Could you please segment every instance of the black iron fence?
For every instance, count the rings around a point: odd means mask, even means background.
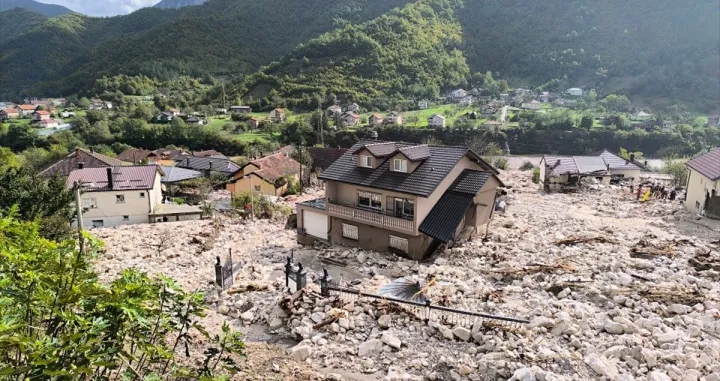
[[[218,287],[219,287],[224,291],[234,284],[234,271],[232,255],[232,249],[229,249],[228,254],[225,260],[225,263],[222,263],[220,256],[216,257],[217,261],[215,265],[215,281]]]
[[[293,265],[291,257],[288,257],[285,267],[285,278],[286,288],[288,288],[290,292],[295,292],[300,290],[304,288],[307,284],[307,270],[302,267],[304,266],[300,263],[296,266]]]

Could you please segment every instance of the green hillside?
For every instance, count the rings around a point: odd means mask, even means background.
[[[0,45],[20,34],[24,33],[43,23],[47,20],[47,17],[42,14],[21,8],[15,8],[5,12],[0,12]]]
[[[50,17],[52,17],[64,14],[73,13],[73,11],[63,6],[52,4],[41,3],[33,0],[0,0],[0,12],[2,12],[16,8],[24,9]]]

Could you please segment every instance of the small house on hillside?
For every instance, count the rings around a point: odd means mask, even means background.
[[[523,103],[522,106],[523,109],[532,110],[540,110],[542,107],[542,103],[537,101],[538,100],[532,100],[531,102]]]
[[[201,126],[206,124],[206,121],[196,116],[190,116],[185,119],[185,123],[193,125],[199,125]]]
[[[650,119],[651,115],[643,111],[641,111],[636,113],[631,116],[631,119],[635,121],[646,121]]]
[[[428,126],[431,128],[444,128],[446,125],[446,119],[443,115],[437,114],[433,114],[432,116],[428,118]]]
[[[57,120],[53,119],[44,119],[37,122],[39,128],[57,128],[61,125],[60,124]]]
[[[348,112],[343,113],[339,118],[338,118],[341,125],[345,127],[351,127],[356,125],[359,123],[360,117],[359,115],[353,112]]]
[[[281,108],[276,108],[270,112],[270,120],[273,122],[277,123],[281,123],[285,121],[286,119],[286,115],[285,111]]]
[[[230,182],[226,185],[226,189],[234,195],[246,192],[261,195],[280,197],[286,192],[289,180],[300,181],[301,164],[283,153],[277,153],[247,163],[233,173]]]
[[[352,103],[347,106],[346,111],[357,113],[360,111],[360,106],[356,103]]]
[[[571,88],[567,90],[566,89],[566,94],[570,96],[583,96],[583,90],[579,88]]]
[[[418,102],[418,109],[423,110],[428,109],[429,105],[429,101],[424,99],[419,101]]]
[[[168,123],[172,121],[175,117],[175,116],[176,115],[171,112],[162,112],[155,117],[155,121],[159,123]]]
[[[20,105],[17,105],[16,108],[18,112],[21,117],[29,117],[34,113],[37,108],[37,106],[29,104],[24,104]]]
[[[241,114],[250,113],[252,112],[252,108],[250,106],[246,106],[236,105],[230,107],[230,112],[236,114]]]
[[[259,128],[260,121],[257,119],[253,117],[252,117],[246,121],[247,125],[250,130],[254,130]]]
[[[20,117],[20,112],[16,109],[10,108],[0,109],[0,121],[18,118]]]
[[[51,118],[51,116],[50,112],[42,110],[37,110],[39,111],[35,111],[32,115],[32,120],[35,122],[39,122],[43,120],[47,120]]]
[[[385,117],[384,122],[386,124],[390,124],[403,125],[404,120],[401,114],[395,111],[392,111]]]
[[[337,105],[331,105],[326,111],[326,115],[331,118],[334,118],[342,114],[342,110],[341,106]]]
[[[686,208],[692,212],[702,214],[711,218],[720,219],[720,146],[705,154],[697,157],[687,162],[686,165],[690,172],[687,188],[687,197],[685,203]]]
[[[384,121],[384,117],[382,115],[378,114],[374,114],[369,117],[368,122],[368,123],[370,127],[374,127],[382,125]]]
[[[117,155],[117,159],[123,161],[135,164],[139,164],[143,162],[154,162],[158,156],[155,152],[147,150],[133,148],[129,148]]]
[[[539,184],[540,189],[547,191],[575,191],[579,189],[581,180],[585,178],[593,178],[605,185],[610,185],[611,175],[607,168],[605,163],[601,157],[597,156],[558,156],[544,155],[539,165],[540,169]]]
[[[716,127],[720,127],[720,115],[712,115],[708,117],[708,120],[707,125],[709,126]]]
[[[218,108],[215,110],[216,114],[220,115],[224,115],[228,113],[228,110],[225,108]]]
[[[463,89],[456,89],[449,94],[448,100],[455,103],[459,103],[465,98],[469,95],[467,91]]]

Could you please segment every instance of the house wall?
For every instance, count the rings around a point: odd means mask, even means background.
[[[687,189],[687,196],[685,204],[687,209],[692,212],[697,213],[701,211],[704,205],[706,195],[709,191],[712,195],[712,190],[716,190],[716,194],[720,194],[720,181],[712,181],[698,172],[692,169],[689,169],[689,177]]]
[[[469,219],[466,218],[466,225],[479,228],[482,227],[488,223],[492,217],[494,209],[494,206],[497,194],[497,189],[500,185],[499,181],[491,176],[481,189],[474,199],[474,206],[475,212],[473,217]]]
[[[234,183],[227,184],[226,189],[231,192],[234,196],[240,193],[253,191],[254,194],[260,194],[272,196],[278,196],[278,192],[285,193],[281,188],[276,190],[275,186],[258,176],[253,174],[251,177],[252,181],[249,178],[240,178]],[[255,187],[259,185],[261,188],[260,192],[255,191]]]
[[[250,163],[245,166],[235,173],[233,174],[232,178],[235,179],[239,179],[243,177],[260,169],[258,166],[252,163]]]
[[[639,169],[632,169],[634,170],[626,169],[623,170],[619,169],[613,169],[610,171],[612,175],[624,175],[625,178],[634,178],[635,180],[639,180],[641,174],[641,170]]]
[[[83,221],[87,229],[92,226],[92,220],[103,220],[105,227],[130,224],[149,223],[149,214],[154,212],[156,206],[161,203],[162,197],[160,186],[160,177],[159,174],[156,178],[155,190],[145,190],[93,192],[86,193],[81,196],[83,200],[88,199],[95,199],[97,204],[97,208],[88,209],[83,215]],[[116,203],[116,195],[125,195],[125,203]],[[144,193],[145,197],[141,198],[139,193]],[[129,216],[128,220],[124,220],[123,216]]]
[[[390,235],[408,239],[408,256],[412,259],[421,259],[424,252],[430,244],[431,239],[423,234],[416,236],[412,236],[383,229],[363,224],[334,217],[330,217],[329,236],[331,242],[348,246],[359,247],[370,250],[384,252],[389,251],[389,245]],[[342,224],[344,223],[358,227],[358,240],[349,239],[342,237]]]
[[[418,197],[415,204],[415,210],[417,225],[421,224],[441,197],[464,169],[483,170],[477,163],[473,162],[466,156],[461,159],[445,178],[438,186],[428,198]]]
[[[420,198],[415,196],[406,194],[373,188],[359,186],[351,184],[347,184],[334,181],[326,181],[326,197],[331,200],[344,204],[351,205],[357,205],[358,199],[357,191],[365,191],[382,195],[381,203],[381,211],[394,210],[394,201],[388,205],[387,197],[396,198],[402,198],[414,201],[415,215],[418,216],[418,202]]]

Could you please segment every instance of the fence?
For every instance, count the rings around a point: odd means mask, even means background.
[[[292,264],[292,253],[290,257],[287,258],[287,262],[285,266],[285,274],[286,286],[290,292],[295,292],[300,290],[304,288],[307,284],[307,270],[303,268],[303,266],[300,262],[297,267]]]
[[[230,248],[224,264],[221,261],[220,256],[216,257],[217,261],[215,265],[215,281],[217,285],[224,291],[234,284],[234,270],[232,256],[232,250]]]

